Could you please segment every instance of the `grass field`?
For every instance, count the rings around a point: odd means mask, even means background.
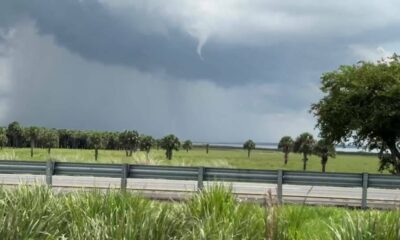
[[[166,160],[163,150],[151,150],[147,160],[145,152],[135,152],[132,157],[126,157],[124,151],[104,150],[100,150],[98,163],[135,163],[165,165],[194,166],[206,166],[236,168],[273,169],[298,170],[302,170],[302,155],[291,153],[289,157],[289,161],[286,167],[283,163],[283,153],[277,151],[257,150],[252,151],[250,159],[248,158],[246,150],[236,149],[211,149],[207,155],[204,148],[196,148],[188,152],[181,150],[174,153],[173,161]],[[56,161],[81,162],[95,162],[94,157],[94,150],[62,149],[53,149],[50,156],[45,149],[35,149],[35,153],[33,158],[30,157],[30,148],[17,149],[6,148],[0,151],[0,159],[5,160],[45,160],[52,159]],[[358,172],[378,173],[378,157],[369,155],[339,154],[334,158],[330,158],[327,165],[327,172]],[[321,171],[321,166],[319,157],[315,156],[311,156],[308,162],[308,171]]]
[[[76,240],[93,239],[128,239],[159,240],[168,239],[197,240],[256,240],[260,239],[279,240],[311,240],[315,239],[336,240],[364,239],[385,240],[400,239],[400,211],[356,210],[328,207],[293,206],[289,205],[281,206],[267,200],[265,205],[261,205],[237,202],[229,191],[218,186],[213,189],[198,193],[188,201],[180,203],[151,201],[133,193],[125,193],[117,191],[101,192],[97,190],[86,192],[57,193],[43,186],[20,186],[15,189],[0,188],[0,239],[72,239]]]

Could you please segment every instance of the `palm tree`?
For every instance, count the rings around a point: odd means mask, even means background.
[[[58,130],[57,130],[59,137],[59,147],[62,148],[69,148],[69,141],[71,137],[69,131],[70,130],[64,129],[60,129]]]
[[[299,136],[296,139],[293,146],[293,151],[296,153],[302,153],[303,155],[303,171],[306,171],[308,158],[309,155],[312,154],[314,143],[315,145],[315,141],[312,134],[305,132],[307,133],[303,133]]]
[[[109,149],[113,149],[114,150],[118,149],[119,145],[118,139],[119,133],[115,132],[106,132],[103,137],[106,141],[105,142],[105,148]]]
[[[140,150],[146,152],[146,159],[148,159],[148,155],[151,149],[154,145],[155,144],[155,140],[150,136],[141,135],[140,138]]]
[[[250,154],[251,150],[255,149],[256,145],[252,140],[248,140],[243,144],[243,148],[246,149],[247,149],[248,153],[248,158],[250,158]]]
[[[94,132],[89,135],[89,140],[90,144],[95,150],[95,159],[97,162],[98,158],[98,151],[103,145],[103,141],[102,134],[98,132]]]
[[[288,161],[288,158],[289,154],[293,147],[294,142],[292,138],[289,136],[283,136],[279,142],[278,146],[279,147],[277,148],[282,150],[284,154],[284,164],[286,165]]]
[[[58,147],[60,143],[59,142],[59,134],[57,130],[55,129],[43,129],[42,132],[41,136],[43,144],[44,147],[47,148],[49,155],[51,152],[51,148],[56,147]]]
[[[1,151],[3,147],[7,145],[8,140],[4,129],[0,127],[0,149]]]
[[[333,159],[336,155],[335,147],[332,142],[330,142],[325,139],[320,139],[315,145],[313,149],[314,154],[321,157],[322,172],[324,173],[325,171],[327,162],[329,157],[333,157]]]
[[[124,148],[126,152],[126,156],[132,156],[132,152],[137,150],[139,143],[139,135],[137,131],[127,131],[127,130],[121,133],[120,132],[119,139],[120,145]]]
[[[23,132],[22,128],[18,122],[14,121],[15,122],[10,123],[7,128],[6,133],[8,140],[12,147],[19,147],[21,138],[22,138]]]
[[[186,150],[186,152],[187,152],[192,149],[192,142],[189,140],[187,140],[183,143],[182,148]]]
[[[32,126],[28,128],[26,128],[24,129],[24,133],[25,137],[30,143],[31,152],[30,154],[32,158],[34,154],[34,149],[37,142],[41,133],[40,129],[38,127]]]
[[[170,134],[161,139],[161,148],[165,149],[166,151],[166,156],[168,160],[171,160],[173,155],[173,150],[179,151],[180,146],[180,142],[178,138],[175,136],[171,134]]]

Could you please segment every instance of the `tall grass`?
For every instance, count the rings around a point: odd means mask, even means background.
[[[45,149],[35,148],[33,157],[30,156],[30,148],[3,148],[0,152],[0,159],[5,160],[36,160],[45,161],[51,159],[56,161],[71,162],[86,162],[109,163],[137,163],[141,164],[191,166],[221,167],[238,168],[271,169],[298,170],[302,169],[302,156],[298,154],[292,154],[286,166],[283,161],[283,153],[279,151],[253,150],[250,160],[248,159],[246,150],[236,149],[211,149],[207,155],[204,148],[195,148],[189,152],[183,151],[175,151],[172,160],[167,160],[163,150],[152,149],[147,159],[145,153],[138,151],[134,153],[132,157],[127,157],[124,151],[108,150],[100,150],[98,161],[94,160],[94,150],[72,149],[52,149],[50,156]],[[340,154],[334,159],[328,160],[327,172],[358,172],[378,173],[378,158],[375,156]],[[308,171],[321,171],[321,165],[319,156],[311,156],[308,162]]]
[[[344,217],[341,222],[337,223],[332,223],[332,226],[330,228],[332,232],[332,238],[336,240],[354,239],[355,240],[400,240],[400,216],[399,211],[393,211],[384,213],[377,211],[370,211],[362,213],[357,212],[353,214],[347,213]]]
[[[56,193],[44,186],[21,186],[14,189],[0,188],[0,239],[112,239],[196,239],[201,240],[205,239],[216,240],[235,239],[239,240],[276,239],[347,239],[400,239],[400,211],[380,211],[374,210],[360,211],[341,208],[301,206],[288,205],[282,206],[275,204],[272,198],[267,199],[266,205],[253,204],[240,202],[231,194],[230,190],[219,186],[204,190],[185,202],[159,202],[146,199],[137,194],[110,190],[105,193],[99,190],[64,193]]]

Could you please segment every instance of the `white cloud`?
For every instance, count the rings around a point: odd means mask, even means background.
[[[153,31],[161,26],[167,27],[172,26],[183,30],[199,41],[197,52],[201,53],[201,49],[206,41],[212,41],[235,44],[268,44],[283,41],[299,40],[303,38],[319,37],[324,38],[350,36],[366,31],[391,25],[398,25],[400,21],[400,5],[397,0],[381,0],[365,1],[359,0],[350,2],[346,1],[336,1],[332,0],[323,2],[308,0],[291,1],[261,0],[246,1],[240,0],[212,0],[192,1],[172,0],[168,1],[152,0],[140,1],[119,0],[115,1],[102,1],[104,5],[108,7],[119,15],[123,12],[128,20],[131,9],[138,9],[147,13],[148,18],[152,19],[148,31]]]
[[[371,61],[373,62],[387,58],[393,55],[393,53],[394,53],[398,52],[400,48],[399,49],[400,43],[398,44],[396,49],[396,44],[390,44],[388,43],[383,45],[386,47],[380,46],[374,46],[357,44],[353,45],[350,45],[349,48],[351,52],[357,59],[367,61]]]
[[[163,72],[153,73],[143,72],[133,68],[114,66],[91,62],[56,45],[52,37],[45,35],[38,35],[34,25],[30,23],[17,25],[15,34],[7,41],[12,50],[3,63],[4,68],[9,75],[11,85],[7,91],[8,113],[6,117],[0,120],[1,125],[17,119],[24,124],[43,125],[49,127],[64,127],[68,128],[121,130],[127,128],[136,129],[144,133],[160,136],[169,133],[174,133],[183,138],[206,141],[241,141],[248,138],[252,138],[258,141],[277,141],[281,135],[295,135],[303,131],[313,131],[314,122],[304,106],[304,110],[292,110],[284,105],[288,93],[293,100],[310,100],[310,86],[303,86],[299,89],[273,84],[249,85],[223,88],[208,80],[187,81],[183,79],[174,79]]]

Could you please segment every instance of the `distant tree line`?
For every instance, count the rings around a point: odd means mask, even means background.
[[[38,127],[35,126],[23,127],[16,121],[9,124],[8,127],[0,127],[0,150],[4,147],[23,148],[31,147],[31,157],[33,157],[35,148],[46,148],[50,154],[52,148],[79,149],[93,149],[95,160],[98,159],[100,149],[115,150],[124,150],[127,157],[132,155],[132,153],[140,150],[146,152],[147,157],[152,148],[161,148],[165,150],[167,159],[172,159],[173,151],[178,151],[181,146],[179,139],[172,134],[160,139],[156,139],[151,136],[140,134],[134,130],[126,130],[121,132],[99,131],[86,131],[66,129],[61,129]],[[192,142],[188,140],[183,143],[183,148],[188,152],[192,147]]]
[[[127,157],[132,156],[133,152],[140,151],[146,152],[146,159],[152,148],[161,148],[165,150],[165,155],[167,159],[171,160],[173,156],[173,151],[178,151],[181,147],[187,152],[193,148],[192,142],[189,139],[181,143],[177,137],[171,134],[160,139],[156,139],[151,136],[140,134],[134,130],[126,130],[121,132],[99,131],[86,131],[66,129],[61,129],[38,127],[34,126],[24,127],[17,122],[12,122],[6,127],[0,127],[0,149],[4,147],[23,148],[31,147],[31,157],[34,157],[34,148],[43,148],[47,149],[50,155],[52,148],[79,149],[94,149],[94,159],[98,161],[99,150],[103,149],[112,150],[123,150]],[[290,152],[301,153],[303,156],[303,170],[306,170],[308,158],[311,154],[315,154],[321,157],[322,171],[325,172],[325,167],[329,157],[335,157],[335,150],[333,144],[323,139],[316,142],[311,134],[307,133],[303,133],[294,140],[289,136],[282,137],[277,147],[282,150],[284,154],[284,163],[288,164],[288,157]],[[249,139],[242,145],[247,152],[248,159],[252,151],[256,148],[255,142]],[[209,144],[205,144],[207,154],[209,151]]]

